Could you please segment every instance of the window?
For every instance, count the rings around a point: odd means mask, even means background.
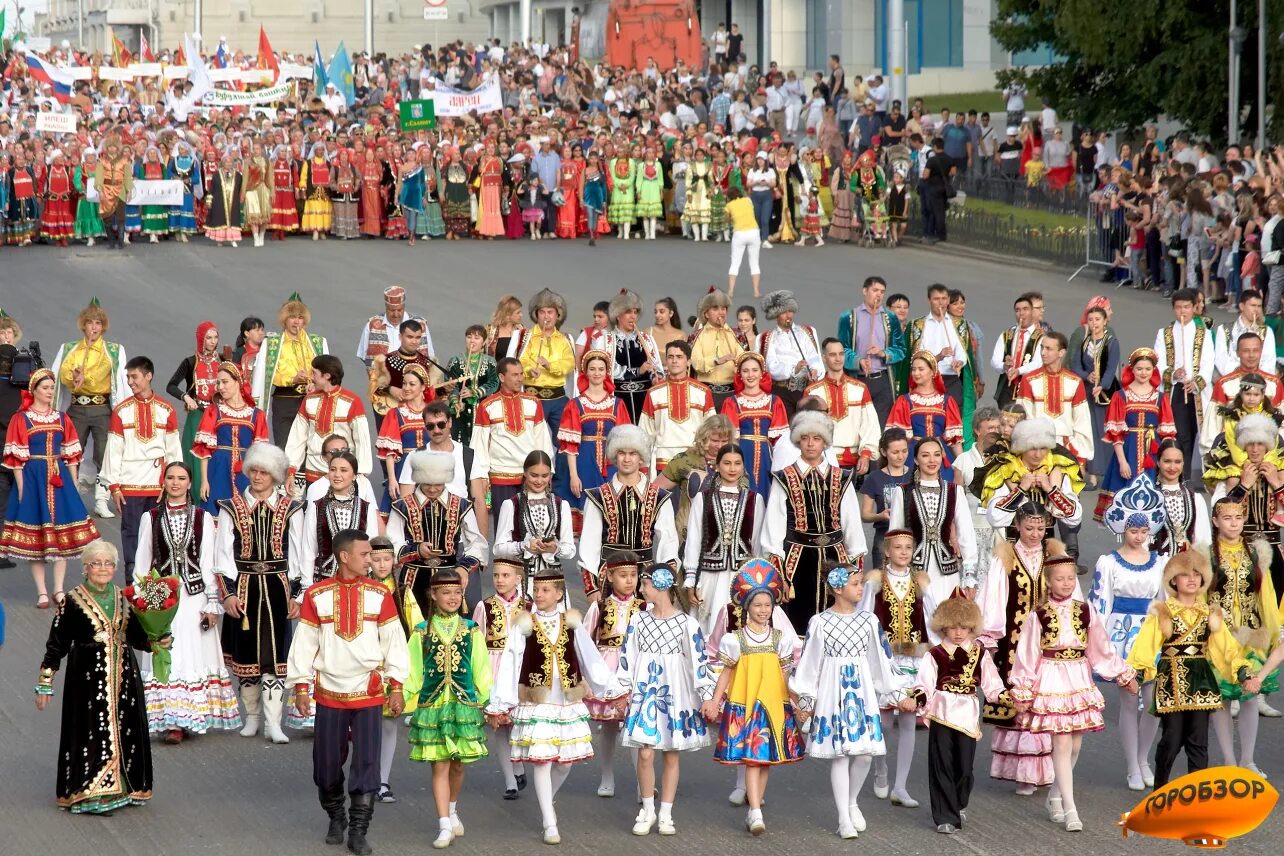
[[[828,32],[828,0],[806,0],[805,60],[807,68],[825,70],[827,66],[829,52],[827,48]]]
[[[903,0],[906,23],[907,51],[906,74],[917,74],[924,68],[961,67],[963,63],[963,0]],[[889,31],[887,13],[889,0],[879,0],[875,5],[875,56],[884,73],[891,74],[887,45]]]

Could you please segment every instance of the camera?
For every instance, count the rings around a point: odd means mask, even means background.
[[[26,390],[33,372],[45,366],[39,341],[31,341],[27,347],[19,349],[9,345],[0,345],[0,377],[8,375],[10,384]]]

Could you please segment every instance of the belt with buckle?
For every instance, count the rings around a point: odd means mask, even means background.
[[[624,380],[615,382],[616,392],[635,393],[644,392],[648,390],[652,385],[651,381]]]
[[[1085,653],[1084,649],[1058,649],[1056,650],[1046,650],[1042,652],[1043,659],[1063,661],[1075,661],[1085,659]]]
[[[887,370],[885,369],[875,372],[866,373],[864,374],[858,373],[854,376],[858,379],[877,379],[887,374]]]
[[[1175,657],[1180,658],[1202,656],[1204,653],[1204,645],[1193,645],[1171,646],[1165,647],[1162,651],[1162,656],[1167,657]]]
[[[278,386],[274,385],[272,389],[272,397],[300,397],[306,394],[307,384],[298,384],[294,385]]]
[[[542,400],[553,400],[565,397],[565,388],[561,386],[555,387],[540,387],[527,385],[524,389],[526,393]]]
[[[236,564],[238,571],[244,573],[254,573],[261,574],[285,572],[287,563],[285,560],[271,560],[269,561],[237,561]]]
[[[102,406],[107,404],[108,400],[106,395],[73,395],[71,400],[73,405],[86,406]]]
[[[825,547],[835,544],[842,543],[842,532],[838,530],[825,533],[806,533],[791,529],[787,534],[785,540],[789,542],[811,547]]]

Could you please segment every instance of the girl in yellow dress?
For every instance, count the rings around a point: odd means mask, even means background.
[[[721,764],[746,766],[746,794],[749,808],[746,824],[755,837],[766,831],[761,809],[770,767],[803,759],[804,743],[798,729],[785,675],[791,670],[800,641],[794,633],[771,626],[773,608],[782,597],[786,586],[778,570],[765,559],[752,559],[742,565],[733,584],[733,595],[745,615],[744,626],[720,640],[718,657],[724,667],[712,698],[704,703],[701,710],[707,720],[721,722],[714,757]]]

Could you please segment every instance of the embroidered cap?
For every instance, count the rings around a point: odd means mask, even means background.
[[[889,529],[884,536],[885,542],[889,542],[895,539],[905,537],[913,541],[915,536],[911,530],[906,528]]]

